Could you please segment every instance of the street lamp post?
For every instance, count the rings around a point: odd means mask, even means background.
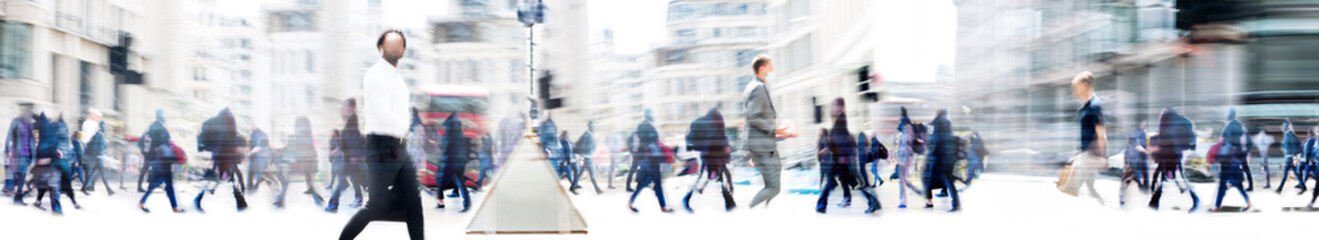
[[[517,11],[518,19],[528,30],[528,62],[527,66],[528,72],[528,86],[529,114],[531,119],[539,118],[538,104],[535,95],[535,85],[534,50],[534,26],[544,22],[544,13],[545,7],[541,0],[522,0]]]

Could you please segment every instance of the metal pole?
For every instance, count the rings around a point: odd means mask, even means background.
[[[528,28],[529,35],[528,40],[529,49],[528,52],[529,57],[528,60],[529,82],[528,80],[529,90],[529,95],[532,99],[536,99],[535,87],[535,80],[534,75],[535,71],[534,64],[534,29],[530,25]]]

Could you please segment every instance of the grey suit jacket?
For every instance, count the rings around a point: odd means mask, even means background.
[[[775,128],[776,111],[771,100],[770,95],[763,82],[756,80],[748,84],[744,94],[745,101],[743,103],[744,108],[743,115],[745,118],[744,141],[744,146],[746,150],[756,152],[767,152],[776,150],[776,140],[774,132]]]

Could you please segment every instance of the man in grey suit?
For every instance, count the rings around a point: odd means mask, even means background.
[[[753,81],[747,85],[744,95],[745,99],[743,115],[745,119],[745,140],[744,145],[750,153],[754,164],[762,175],[764,187],[750,203],[753,208],[763,202],[767,204],[772,199],[780,192],[780,179],[781,165],[779,155],[776,149],[776,126],[775,122],[776,112],[766,86],[766,77],[774,68],[769,57],[765,55],[760,55],[755,58],[752,65],[754,73],[759,81]]]

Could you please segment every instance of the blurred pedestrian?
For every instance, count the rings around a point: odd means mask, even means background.
[[[694,212],[689,203],[694,193],[702,193],[706,185],[711,181],[719,181],[726,212],[731,210],[737,206],[732,197],[733,186],[731,176],[727,166],[731,153],[730,144],[726,135],[725,124],[722,116],[717,107],[712,109],[692,123],[686,140],[691,147],[689,148],[700,152],[701,169],[692,188],[683,199],[683,207],[689,212]]]
[[[1106,163],[1106,153],[1107,141],[1102,101],[1094,93],[1093,86],[1095,81],[1093,74],[1087,71],[1081,73],[1074,77],[1071,83],[1072,95],[1081,102],[1077,119],[1080,126],[1080,141],[1079,152],[1068,161],[1069,167],[1060,178],[1058,188],[1064,192],[1075,196],[1081,187],[1087,187],[1090,195],[1103,205],[1104,201],[1093,185],[1098,172]]]
[[[37,192],[33,206],[43,210],[47,210],[42,205],[42,197],[49,193],[50,200],[50,211],[57,215],[62,215],[62,207],[60,201],[61,188],[63,185],[66,165],[62,159],[67,154],[61,143],[67,144],[68,136],[68,129],[62,129],[58,123],[52,122],[44,113],[35,117],[34,124],[36,128],[35,132],[38,137],[37,144],[37,154],[31,170],[31,183]],[[29,192],[20,192],[15,195],[15,204],[24,205],[22,199]]]
[[[1148,192],[1149,181],[1148,172],[1149,168],[1148,163],[1147,137],[1146,136],[1145,123],[1141,123],[1136,128],[1132,130],[1128,138],[1127,146],[1124,150],[1124,169],[1119,190],[1119,201],[1121,206],[1125,206],[1127,189],[1134,183],[1141,192]]]
[[[398,60],[403,57],[406,41],[401,31],[389,30],[382,34],[377,42],[377,48],[382,54],[383,59],[378,61],[364,74],[363,89],[366,140],[368,152],[366,156],[370,177],[368,190],[370,194],[367,206],[352,217],[341,232],[340,239],[354,239],[371,221],[384,220],[386,216],[402,216],[401,220],[405,220],[410,238],[416,240],[424,239],[424,219],[422,211],[416,165],[411,159],[401,138],[408,133],[408,113],[409,99],[408,88],[400,76],[397,67]]]
[[[280,194],[276,198],[274,205],[278,208],[283,208],[289,187],[290,181],[288,180],[289,174],[302,176],[308,189],[302,193],[311,195],[315,204],[320,207],[323,204],[324,200],[315,187],[315,177],[318,171],[318,155],[315,148],[314,141],[314,137],[310,121],[306,116],[301,116],[296,119],[295,126],[295,131],[286,143],[286,147],[285,151],[286,161],[292,161],[291,170],[286,174],[277,174],[285,178],[280,180],[282,185]]]
[[[326,210],[330,212],[336,212],[338,208],[340,195],[350,184],[354,192],[354,200],[351,206],[360,207],[363,201],[362,192],[368,181],[365,171],[364,161],[366,153],[366,142],[362,135],[358,122],[356,99],[350,98],[345,101],[342,111],[342,115],[345,119],[345,124],[339,133],[339,138],[333,143],[341,157],[343,166],[340,170],[340,178],[331,194]]]
[[[955,185],[954,167],[958,159],[958,147],[959,141],[953,134],[951,122],[948,118],[946,110],[940,109],[931,123],[933,130],[928,143],[929,148],[924,177],[924,186],[926,203],[924,208],[933,208],[932,189],[939,188],[951,195],[952,203],[949,212],[959,211],[960,207],[959,194]]]
[[[1171,180],[1183,193],[1188,193],[1192,201],[1192,205],[1188,212],[1193,212],[1198,209],[1199,200],[1192,187],[1186,179],[1182,165],[1184,153],[1195,149],[1196,136],[1193,130],[1194,126],[1190,120],[1176,113],[1172,108],[1168,107],[1160,115],[1160,124],[1158,135],[1151,138],[1150,147],[1151,156],[1157,165],[1153,175],[1151,186],[1154,192],[1149,204],[1152,209],[1158,210],[1163,190],[1163,182]]]
[[[1312,198],[1307,207],[1313,209],[1316,200],[1319,200],[1319,171],[1312,170],[1319,167],[1319,125],[1310,129],[1309,134],[1309,139],[1304,146],[1304,153],[1305,157],[1310,164],[1308,168],[1313,169],[1309,172],[1309,176],[1316,179],[1314,190],[1315,190],[1312,194]]]
[[[562,167],[563,159],[562,153],[563,154],[561,142],[558,138],[558,134],[559,132],[556,125],[551,118],[547,113],[547,115],[540,125],[538,135],[540,139],[541,150],[555,172],[556,179],[561,179],[565,173]]]
[[[559,156],[562,156],[559,165],[561,172],[559,179],[569,180],[570,184],[570,191],[572,184],[576,178],[577,168],[578,165],[573,153],[575,146],[572,141],[571,141],[567,131],[561,131],[557,138],[559,142],[560,150]]]
[[[638,143],[636,146],[644,150],[638,151],[642,155],[634,159],[637,163],[637,185],[635,191],[633,191],[628,203],[628,208],[634,212],[639,212],[633,205],[635,200],[642,190],[653,185],[653,190],[657,198],[660,208],[662,212],[672,212],[673,210],[667,207],[663,190],[660,165],[667,161],[664,152],[660,146],[659,141],[659,135],[657,131],[649,121],[644,121],[637,127]]]
[[[578,184],[584,172],[590,175],[589,179],[598,195],[603,192],[596,182],[594,162],[592,156],[595,152],[594,129],[594,121],[588,121],[587,128],[572,146],[573,154],[577,155],[580,163],[580,167],[575,172],[570,190],[572,193],[576,194],[576,190],[582,187]]]
[[[972,182],[982,174],[985,169],[990,153],[978,132],[973,131],[967,135],[968,147],[965,152],[967,160],[963,182],[966,186],[961,189],[963,191],[970,187]]]
[[[1261,162],[1260,166],[1262,170],[1265,182],[1264,189],[1272,189],[1271,180],[1271,172],[1269,166],[1269,150],[1271,145],[1275,142],[1275,138],[1270,135],[1262,128],[1261,128],[1254,138],[1255,145],[1261,158]]]
[[[861,165],[857,158],[858,148],[856,142],[847,127],[844,101],[842,97],[834,99],[831,114],[834,119],[833,127],[828,133],[828,150],[831,157],[821,164],[821,166],[830,166],[828,176],[816,206],[816,212],[825,213],[828,204],[827,200],[833,188],[840,187],[846,192],[850,186],[865,185],[860,183],[865,177],[856,175],[860,170]],[[867,200],[868,207],[864,213],[873,213],[881,208],[880,202],[870,190],[870,188],[861,188],[860,191]],[[956,199],[956,193],[953,198]]]
[[[894,150],[894,155],[897,159],[894,173],[891,179],[896,179],[898,182],[900,203],[898,208],[907,208],[907,191],[922,192],[921,188],[915,187],[908,179],[916,160],[916,155],[925,153],[925,147],[926,135],[925,125],[917,123],[912,123],[909,118],[907,109],[904,107],[900,107],[900,117],[897,129],[898,134],[895,139]]]
[[[247,153],[248,159],[248,184],[250,192],[256,192],[262,182],[266,182],[270,184],[276,184],[276,176],[269,170],[272,159],[275,155],[269,143],[269,138],[267,134],[258,127],[254,126],[249,138],[249,144],[250,148]]]
[[[1227,119],[1228,122],[1222,132],[1220,142],[1209,152],[1220,167],[1220,172],[1218,188],[1214,208],[1210,211],[1220,211],[1222,206],[1222,201],[1227,189],[1232,186],[1239,191],[1247,205],[1239,211],[1247,211],[1252,207],[1246,188],[1243,187],[1245,173],[1250,168],[1246,159],[1250,150],[1246,145],[1247,134],[1244,127],[1235,117],[1235,109],[1231,109]]]
[[[752,62],[753,71],[758,81],[751,81],[744,90],[743,113],[745,120],[745,136],[744,145],[749,152],[755,167],[759,170],[763,180],[764,188],[756,194],[750,204],[752,208],[762,203],[767,203],[780,193],[781,183],[781,162],[777,148],[777,133],[783,131],[774,123],[777,116],[767,84],[767,77],[774,69],[771,58],[766,55],[758,55]]]
[[[479,191],[484,185],[485,181],[493,172],[496,167],[494,160],[495,154],[494,148],[497,145],[489,132],[481,136],[479,145],[480,145],[477,156],[479,165],[478,173],[478,178],[475,182],[475,187],[474,191]],[[592,180],[594,184],[594,177],[592,172]]]
[[[82,163],[87,180],[81,190],[85,194],[91,195],[87,192],[95,191],[96,181],[98,177],[105,186],[108,195],[113,195],[114,191],[111,188],[105,175],[104,159],[103,155],[107,147],[104,132],[104,125],[101,113],[95,110],[88,110],[88,119],[83,123],[83,127],[81,131],[86,140],[83,148]]]
[[[206,193],[214,194],[214,189],[224,182],[231,182],[237,211],[244,211],[247,207],[243,191],[243,180],[237,173],[240,164],[246,155],[247,141],[238,135],[236,121],[230,109],[224,108],[216,116],[204,122],[202,126],[202,131],[198,137],[198,152],[210,152],[212,156],[212,163],[210,168],[205,171],[203,185],[194,201],[195,210],[200,213],[205,213],[201,202]]]
[[[443,137],[443,149],[441,173],[435,176],[434,182],[439,186],[436,194],[437,198],[437,208],[443,209],[445,206],[444,200],[445,196],[444,191],[450,189],[457,191],[463,199],[461,212],[466,212],[470,206],[470,197],[469,193],[464,185],[463,175],[466,171],[466,166],[469,160],[469,141],[462,133],[463,124],[457,117],[457,113],[455,112],[449,115],[442,124],[446,130]]]
[[[7,132],[6,133],[5,150],[7,162],[6,169],[6,177],[3,192],[4,196],[12,196],[25,191],[26,182],[28,175],[28,170],[37,154],[37,136],[32,103],[19,103],[20,111],[19,116],[13,119]],[[16,199],[15,203],[22,203],[21,199]]]
[[[145,136],[141,141],[150,143],[142,144],[146,150],[144,155],[147,163],[151,165],[150,170],[150,180],[148,186],[139,202],[139,208],[145,212],[150,212],[145,204],[152,191],[163,184],[165,193],[168,198],[173,211],[177,213],[183,212],[183,209],[178,207],[175,195],[172,169],[178,158],[173,150],[170,135],[164,126],[165,118],[163,111],[158,109],[156,112],[156,121],[150,125]]]
[[[1303,149],[1301,144],[1294,131],[1294,126],[1289,119],[1285,119],[1282,126],[1283,138],[1281,145],[1284,155],[1284,168],[1280,183],[1275,192],[1280,194],[1285,186],[1289,175],[1294,173],[1299,183],[1295,187],[1304,191],[1303,179],[1301,170],[1303,170],[1302,166],[1299,166]]]

